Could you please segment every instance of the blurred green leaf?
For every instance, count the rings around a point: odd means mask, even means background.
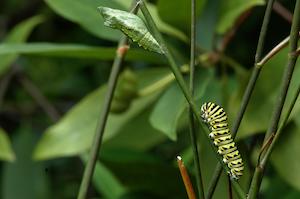
[[[112,0],[100,0],[102,1],[88,0],[83,1],[77,0],[45,0],[48,5],[58,14],[67,19],[73,22],[78,24],[91,33],[98,37],[115,41],[119,40],[121,35],[119,31],[103,26],[103,18],[100,17],[97,10],[97,7],[102,6],[110,7],[115,8],[120,8],[116,2]]]
[[[1,127],[0,129],[0,159],[6,161],[11,161],[11,162],[15,160],[15,155],[12,149],[11,144],[9,138],[6,133]]]
[[[218,17],[218,12],[215,11],[219,9],[220,5],[219,0],[210,0],[206,2],[202,12],[197,21],[196,28],[197,28],[196,33],[197,33],[196,40],[197,38],[197,43],[200,47],[209,51],[212,51],[214,47],[215,31],[217,23]]]
[[[21,43],[27,40],[28,37],[34,28],[44,20],[42,16],[34,16],[20,23],[13,28],[7,36],[2,43],[3,46],[3,44],[12,43]],[[18,56],[16,52],[13,52],[9,55],[0,55],[0,75],[4,72],[5,72],[8,67],[12,64],[17,57]]]
[[[217,27],[217,33],[222,34],[229,30],[228,29],[232,27],[240,15],[249,9],[255,6],[257,6],[264,5],[265,1],[263,0],[250,0],[244,1],[246,0],[229,0],[225,1],[220,1],[220,10],[219,19]]]
[[[96,189],[107,199],[117,199],[121,196],[126,192],[126,189],[111,171],[104,165],[99,161],[97,161],[93,177],[93,183]],[[87,163],[87,160],[88,156],[82,156],[82,160]]]
[[[13,163],[5,163],[2,174],[2,197],[0,198],[7,199],[37,199],[41,198],[44,199],[51,198],[49,187],[46,174],[44,169],[41,163],[35,163],[31,158],[32,150],[36,142],[36,134],[32,133],[28,127],[23,127],[17,134],[13,139],[13,145],[16,152],[17,157],[17,161]]]
[[[76,0],[46,0],[46,3],[57,13],[63,17],[80,25],[85,29],[91,33],[101,38],[116,41],[120,39],[121,32],[104,26],[103,22],[103,18],[99,15],[97,11],[97,7],[101,6],[124,10],[128,11],[131,1],[115,0],[103,0],[99,1],[91,0],[84,1]],[[159,29],[163,32],[176,37],[183,40],[187,41],[187,37],[183,33],[167,24],[161,21],[158,17],[157,12],[155,7],[148,3],[150,11],[154,18],[157,23]]]
[[[84,45],[72,44],[66,44],[44,43],[28,43],[24,44],[4,44],[0,45],[0,55],[7,55],[16,53],[23,54],[29,54],[43,56],[63,57],[78,58],[85,58],[107,60],[113,60],[115,56],[116,48],[104,47],[96,47]],[[127,57],[126,55],[126,60],[143,60],[152,63],[159,63],[163,62],[163,57],[155,53],[148,52],[142,49],[133,48],[128,51]]]
[[[174,27],[167,23],[162,20],[159,15],[156,6],[150,3],[147,3],[147,5],[148,9],[156,24],[159,30],[166,34],[173,36],[185,42],[188,42],[189,40],[187,36],[181,31],[176,28],[174,28],[178,26],[174,26]],[[129,1],[119,0],[115,0],[113,1],[117,2],[125,8],[129,9],[131,2]],[[138,15],[141,17],[143,17],[142,13]]]
[[[164,93],[164,94],[160,99],[154,109],[152,115],[151,113],[150,121],[153,127],[159,130],[168,136],[170,139],[175,140],[177,139],[176,132],[179,122],[179,120],[187,107],[187,103],[185,98],[181,91],[176,82]],[[206,88],[208,84],[212,77],[211,71],[207,70],[202,70],[201,72],[197,73],[195,93],[196,99],[200,99],[205,93]]]
[[[279,92],[279,85],[280,85],[284,68],[287,62],[288,48],[284,48],[268,62],[264,65],[251,98],[239,130],[238,137],[240,139],[266,130],[270,121],[271,116],[274,105],[277,100]],[[246,85],[247,79],[244,79],[238,84],[243,86],[239,88],[238,92],[234,96],[233,94],[229,104],[230,108],[229,117],[231,124],[233,119],[234,120],[240,105],[242,96]],[[299,85],[297,78],[300,74],[300,63],[298,62],[295,69],[292,81],[290,87],[287,99],[286,104],[290,104],[291,99]],[[296,102],[296,105],[290,118],[294,118],[296,114],[300,111],[300,104]],[[285,106],[282,114],[286,114],[286,110],[287,106]]]
[[[152,110],[152,106],[147,108],[142,112],[136,116],[128,123],[122,128],[122,133],[118,134],[103,144],[103,149],[120,148],[132,149],[140,151],[146,151],[151,149],[160,143],[167,139],[167,137],[157,130],[152,127],[149,121],[150,114]]]
[[[191,1],[173,0],[172,3],[168,0],[159,0],[157,6],[158,12],[162,19],[163,20],[169,24],[179,28],[185,32],[188,33],[190,32],[191,12]],[[198,17],[201,13],[205,3],[206,3],[206,0],[199,0],[197,1],[196,2],[196,9],[197,15]]]
[[[67,113],[57,124],[47,129],[37,146],[34,155],[34,159],[46,159],[63,156],[69,156],[78,154],[88,149],[91,145],[102,104],[106,89],[106,86],[103,86],[98,89],[87,96]],[[133,102],[131,107],[127,112],[120,114],[110,114],[107,122],[105,134],[103,140],[104,142],[116,135],[117,133],[122,132],[124,125],[125,125],[142,112],[151,104],[152,104],[159,94],[157,93],[144,97],[139,98]],[[140,81],[143,81],[143,75],[138,75]],[[144,73],[145,77],[148,73]]]
[[[276,170],[281,177],[282,178],[291,185],[298,190],[300,190],[300,159],[297,158],[300,152],[300,133],[299,135],[300,126],[295,123],[291,123],[283,130],[282,134],[279,139],[271,157],[271,161]]]

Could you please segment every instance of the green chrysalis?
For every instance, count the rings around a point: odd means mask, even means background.
[[[164,53],[161,47],[148,30],[145,24],[142,19],[135,15],[131,13],[120,10],[108,8],[106,7],[98,7],[99,10],[104,19],[104,25],[114,29],[118,29],[120,30],[126,35],[139,45],[148,50],[162,54]]]

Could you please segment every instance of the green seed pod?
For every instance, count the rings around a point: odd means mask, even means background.
[[[120,30],[135,42],[137,42],[139,46],[141,46],[147,50],[155,52],[162,54],[164,53],[161,47],[148,30],[143,20],[136,15],[131,13],[120,10],[108,8],[106,7],[98,7],[99,10],[104,19],[104,25],[114,29],[118,29]]]

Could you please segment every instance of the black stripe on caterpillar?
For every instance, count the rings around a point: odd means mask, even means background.
[[[223,162],[226,163],[230,171],[229,175],[235,179],[239,179],[239,177],[243,175],[244,165],[240,154],[233,140],[229,129],[227,120],[227,116],[223,108],[216,104],[211,102],[207,102],[202,105],[201,110],[201,116],[203,120],[208,126],[210,130],[209,136],[213,141],[214,145],[218,148],[217,152],[223,157]]]

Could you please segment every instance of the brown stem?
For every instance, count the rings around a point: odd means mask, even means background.
[[[188,174],[186,167],[185,167],[181,157],[179,156],[177,156],[177,161],[178,165],[181,175],[182,179],[184,183],[187,194],[189,199],[196,199],[195,193],[193,187],[192,183]]]
[[[287,9],[278,2],[276,0],[275,3],[273,5],[273,10],[283,18],[290,23],[292,23],[293,14]]]
[[[48,100],[42,93],[38,87],[24,74],[23,73],[19,73],[18,75],[18,79],[21,84],[28,93],[37,103],[45,112],[53,121],[58,121],[59,117],[60,119],[60,114],[58,113],[56,109]]]

